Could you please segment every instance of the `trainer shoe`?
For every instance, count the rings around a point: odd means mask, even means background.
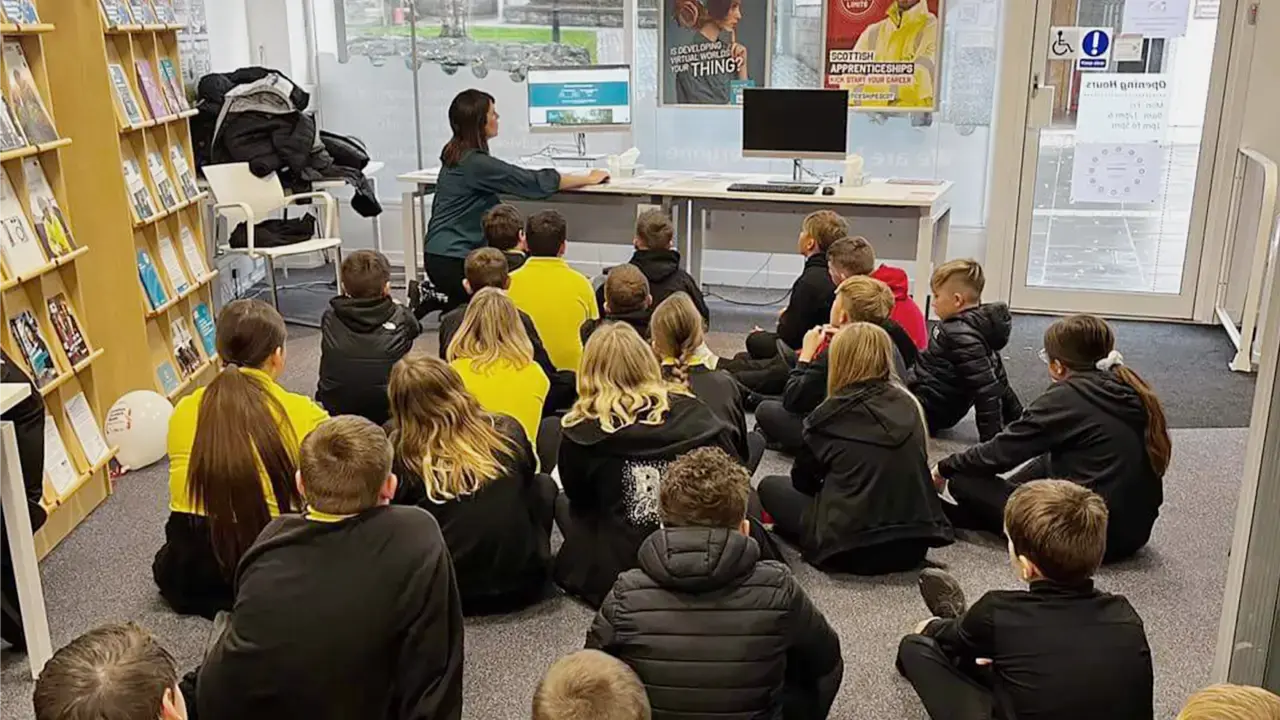
[[[963,590],[956,579],[948,572],[934,568],[927,568],[921,572],[918,581],[921,595],[929,611],[933,616],[941,618],[959,618],[965,611],[967,606]]]

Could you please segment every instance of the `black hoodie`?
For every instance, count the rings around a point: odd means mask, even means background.
[[[689,273],[680,268],[680,256],[678,251],[667,249],[637,249],[628,262],[640,269],[648,281],[650,294],[652,301],[651,307],[656,308],[664,299],[677,292],[684,292],[688,294],[704,320],[709,324],[709,311],[699,285]],[[605,300],[603,284],[597,290],[597,304],[603,309]]]
[[[1008,344],[1013,321],[1006,303],[988,303],[966,309],[934,326],[928,347],[918,358],[911,389],[923,405],[931,430],[951,427],[965,415],[970,407],[974,407],[980,439],[984,441],[994,437],[1006,423],[1021,414],[1022,409],[1009,385],[1000,353]]]
[[[1049,388],[1029,405],[1025,413],[991,440],[944,459],[938,467],[945,476],[994,474],[1006,472],[1035,457],[1046,456],[1049,477],[1075,481],[1099,494],[1106,501],[1109,511],[1107,559],[1118,559],[1130,555],[1146,544],[1163,500],[1162,478],[1154,472],[1146,447],[1147,414],[1136,391],[1109,371],[1075,372]]]
[[[918,541],[932,547],[948,546],[954,539],[932,482],[927,453],[927,434],[916,403],[904,389],[880,380],[857,384],[824,401],[805,421],[804,444],[791,471],[794,487],[815,496],[803,519],[802,549],[806,561],[821,566],[847,552],[863,550],[895,541]]]
[[[330,308],[325,311],[321,323],[322,341],[317,400],[331,415],[348,414],[360,415],[379,425],[385,424],[389,419],[388,382],[392,366],[409,351],[421,329],[411,310],[395,303],[390,297],[360,298],[338,296],[330,300]]]
[[[557,585],[597,608],[620,572],[636,566],[636,553],[643,539],[658,527],[658,488],[667,467],[677,457],[693,449],[709,446],[719,447],[732,456],[737,456],[732,429],[697,398],[672,394],[670,411],[660,426],[638,422],[607,434],[595,420],[564,427],[558,462],[560,481],[571,512],[570,528],[561,527],[565,537],[555,561],[554,574]]]
[[[639,568],[622,573],[603,604],[587,636],[586,647],[604,650],[629,664],[645,685],[655,720],[678,720],[713,717],[728,720],[764,718],[826,718],[844,673],[839,638],[783,563],[763,561],[756,542],[733,529],[679,526],[658,530],[645,540],[639,552]]]
[[[585,345],[591,334],[598,328],[604,324],[612,322],[623,322],[632,326],[645,341],[650,340],[650,330],[649,325],[652,313],[651,307],[624,313],[605,313],[602,317],[585,320],[580,327],[580,334],[581,342]],[[604,308],[603,302],[600,307]]]

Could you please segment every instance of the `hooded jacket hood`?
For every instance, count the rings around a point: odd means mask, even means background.
[[[678,591],[700,593],[723,587],[751,573],[760,557],[760,551],[756,541],[743,535],[735,529],[698,527],[676,527],[657,530],[644,541],[638,555],[640,568],[660,586]]]
[[[610,433],[605,432],[597,421],[585,421],[564,428],[564,435],[580,445],[597,447],[597,451],[643,458],[653,455],[677,455],[708,444],[711,439],[728,430],[728,426],[697,399],[686,395],[672,394],[668,413],[663,424],[653,425],[637,422]]]
[[[1113,372],[1093,370],[1073,373],[1063,382],[1087,401],[1104,412],[1120,419],[1136,427],[1144,427],[1147,422],[1146,410],[1136,390],[1122,381]]]
[[[909,279],[907,273],[902,269],[881,264],[869,276],[886,284],[891,290],[896,301],[910,300],[909,289]]]
[[[1008,343],[1012,328],[1012,319],[1007,303],[985,303],[962,311],[952,319],[967,324],[983,337],[992,352],[998,352],[1004,349]]]
[[[330,306],[339,320],[354,332],[361,333],[368,333],[391,321],[396,312],[396,305],[390,297],[383,296],[375,298],[354,298],[339,296],[330,299]]]
[[[840,440],[886,448],[898,448],[910,438],[914,429],[921,421],[915,403],[894,402],[887,395],[896,391],[888,381],[870,381],[853,386],[828,399],[812,412],[805,422],[806,431],[819,432]]]
[[[679,262],[680,256],[677,251],[669,249],[637,249],[629,262],[638,267],[650,282],[664,282],[679,271]]]

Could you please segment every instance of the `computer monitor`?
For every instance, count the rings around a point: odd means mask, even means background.
[[[625,65],[531,68],[527,72],[529,127],[536,131],[582,132],[597,130],[624,130],[631,125],[630,67]]]
[[[847,154],[848,94],[847,90],[747,88],[744,92],[742,106],[742,144],[744,157],[757,157],[819,160],[824,159],[843,160]]]

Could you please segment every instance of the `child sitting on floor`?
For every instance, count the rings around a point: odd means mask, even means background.
[[[629,324],[611,323],[595,331],[587,343],[578,380],[578,399],[563,420],[563,437],[559,450],[559,472],[563,493],[557,501],[556,521],[565,539],[555,560],[555,581],[567,592],[597,608],[619,573],[634,566],[641,542],[658,526],[657,493],[665,468],[679,455],[697,447],[714,446],[735,453],[731,428],[688,390],[663,381],[656,356]]]
[[[748,473],[721,449],[706,447],[685,453],[669,466],[657,492],[661,525],[639,548],[639,568],[620,574],[587,635],[587,646],[611,653],[630,665],[645,684],[656,717],[825,718],[840,687],[843,669],[839,638],[784,563],[763,560],[746,518],[750,480]]]
[[[390,264],[383,254],[370,250],[360,250],[347,255],[342,261],[340,275],[343,294],[331,299],[321,321],[321,351],[316,399],[331,414],[355,414],[363,416],[380,425],[388,420],[386,389],[392,365],[409,351],[421,329],[411,310],[394,302],[390,293]]]
[[[519,308],[531,316],[556,369],[576,371],[581,361],[583,345],[579,331],[584,321],[600,317],[594,291],[588,278],[572,268],[563,258],[566,244],[567,230],[564,218],[555,210],[545,210],[530,216],[526,224],[525,242],[530,256],[519,270],[512,274],[509,295]]]
[[[666,212],[658,209],[651,209],[640,214],[637,218],[633,243],[635,251],[628,263],[640,269],[647,279],[653,307],[659,305],[668,297],[677,292],[685,292],[690,298],[705,323],[709,324],[710,316],[702,291],[693,277],[680,267],[680,254],[672,248],[675,229]],[[602,306],[606,302],[603,288],[598,288],[597,299]]]
[[[513,272],[523,266],[527,258],[523,248],[524,240],[523,220],[519,212],[514,206],[507,204],[499,204],[487,211],[482,218],[482,235],[488,246],[499,251],[503,254],[509,272]],[[469,292],[474,292],[480,288],[473,287]]]
[[[928,463],[927,433],[918,403],[892,374],[892,345],[886,332],[870,323],[854,322],[837,331],[827,355],[830,361],[825,400],[805,419],[803,442],[790,476],[768,476],[758,486],[761,505],[773,517],[775,531],[800,543],[805,559],[816,566],[868,576],[917,568],[930,548],[951,544],[953,535],[931,481]]]
[[[984,442],[994,437],[1003,426],[1021,416],[1022,407],[1015,392],[1010,388],[1000,353],[1008,343],[1013,321],[1005,303],[980,303],[985,281],[982,266],[970,258],[946,262],[934,271],[931,281],[934,313],[942,320],[933,330],[928,349],[920,355],[910,387],[923,406],[931,435],[956,425],[973,407],[980,440]]]
[[[859,236],[839,240],[828,249],[828,262],[832,280],[837,286],[847,278],[859,275],[866,275],[885,283],[893,293],[894,305],[890,317],[907,335],[917,349],[922,350],[927,347],[928,341],[927,325],[922,311],[910,294],[908,276],[904,270],[883,263],[877,266],[874,248],[867,239]]]
[[[635,265],[623,264],[611,268],[602,287],[603,295],[602,318],[585,320],[580,329],[581,340],[585,344],[592,332],[602,324],[608,322],[624,322],[632,326],[643,338],[648,339],[650,334],[650,317],[652,313],[652,299],[646,277]]]
[[[549,542],[557,487],[549,476],[536,474],[536,455],[520,424],[510,416],[486,413],[465,387],[459,374],[439,359],[422,354],[411,354],[397,363],[392,372],[390,390],[392,418],[389,433],[395,453],[393,468],[399,481],[394,501],[398,504],[416,504],[436,517],[452,557],[465,615],[512,611],[539,600],[547,589],[551,554]]]
[[[304,515],[282,515],[265,528],[238,566],[235,610],[198,671],[198,716],[203,720],[348,720],[352,718],[430,718],[459,720],[462,712],[463,622],[451,558],[435,519],[421,508],[389,505],[398,483],[392,472],[392,448],[383,430],[363,418],[341,415],[322,424],[302,442],[295,485],[307,501]]]
[[[1014,492],[1004,510],[1009,552],[1021,580],[1029,585],[1028,591],[989,591],[970,608],[965,608],[964,593],[954,578],[940,570],[925,570],[919,583],[928,610],[934,615],[901,641],[897,661],[899,671],[911,682],[931,718],[1042,718],[1046,720],[1151,720],[1153,716],[1153,664],[1142,621],[1126,598],[1096,590],[1092,577],[1103,559],[1109,514],[1101,497],[1074,483],[1056,479],[1029,482]]]
[[[85,633],[56,651],[41,670],[32,698],[36,720],[185,720],[189,710],[178,686],[177,666],[173,656],[147,631],[132,623],[102,626]]]
[[[1148,542],[1163,499],[1162,480],[1171,458],[1171,443],[1162,406],[1157,396],[1136,372],[1124,365],[1111,328],[1103,319],[1090,315],[1073,315],[1054,322],[1045,332],[1042,353],[1054,384],[1028,406],[1026,412],[992,439],[941,461],[935,470],[935,481],[948,487],[957,504],[943,505],[955,526],[1000,533],[1002,512],[1007,497],[1019,484],[1045,477],[1066,477],[1100,494],[1109,509],[1106,562],[1130,557]],[[1000,477],[1026,463],[1010,477]]]
[[[532,720],[651,720],[651,710],[644,687],[631,669],[619,660],[597,650],[580,650],[559,659],[553,663],[539,683],[532,702]]]

